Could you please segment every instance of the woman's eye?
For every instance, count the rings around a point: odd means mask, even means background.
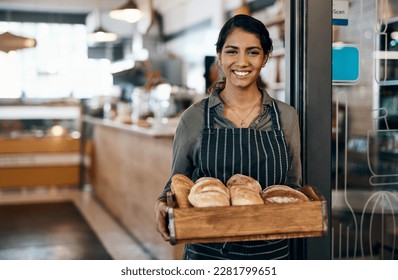
[[[251,51],[250,50],[249,55],[254,56],[260,55],[259,54],[259,52],[257,51]]]
[[[227,50],[226,53],[229,54],[235,54],[238,52],[234,50]]]

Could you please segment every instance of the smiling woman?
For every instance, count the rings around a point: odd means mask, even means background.
[[[216,46],[219,67],[223,72],[223,78],[213,86],[210,96],[196,103],[183,113],[174,138],[172,175],[183,174],[196,183],[199,178],[208,177],[216,178],[225,184],[234,174],[242,174],[256,179],[263,188],[272,185],[281,184],[300,189],[301,179],[300,140],[297,112],[290,106],[270,97],[257,81],[261,70],[265,65],[272,50],[272,41],[264,24],[251,16],[238,15],[229,19],[221,29]],[[205,243],[188,244],[185,248],[184,259],[289,259],[289,249],[287,239],[267,241]],[[166,194],[170,189],[170,178],[155,205],[157,221],[157,229],[164,239],[168,241],[169,235],[165,220],[167,216]],[[265,223],[268,221],[259,220],[258,223]]]

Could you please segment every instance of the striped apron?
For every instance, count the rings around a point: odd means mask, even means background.
[[[248,128],[214,128],[214,110],[209,108],[207,99],[205,103],[204,113],[205,117],[205,124],[200,155],[200,177],[215,177],[226,183],[231,176],[238,173],[253,177],[258,180],[263,188],[275,184],[285,184],[290,164],[284,134],[281,128],[277,108],[274,100],[269,108],[272,124],[272,130],[264,131]],[[255,241],[212,243],[203,243],[186,244],[184,254],[184,259],[237,259],[241,260],[268,259],[288,259],[289,255],[288,240]],[[258,223],[267,223],[264,219]]]

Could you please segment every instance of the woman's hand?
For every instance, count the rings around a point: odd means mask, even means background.
[[[157,231],[161,234],[162,238],[166,241],[170,241],[170,236],[167,224],[167,219],[168,207],[166,201],[160,199],[156,201],[155,206],[155,218]]]

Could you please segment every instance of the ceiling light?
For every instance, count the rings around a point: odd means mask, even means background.
[[[88,34],[88,41],[96,43],[105,42],[112,42],[117,40],[118,36],[114,33],[104,29],[102,26],[102,14],[101,9],[97,9],[95,14],[98,18],[98,26],[92,33]]]
[[[141,19],[143,13],[139,10],[137,5],[131,0],[129,0],[127,3],[113,10],[109,13],[110,17],[115,18],[113,19],[128,21],[126,22],[132,23],[136,22]]]
[[[392,39],[397,40],[398,40],[398,32],[396,31],[395,31],[391,33],[390,36]]]
[[[91,33],[88,36],[88,40],[94,42],[110,42],[115,41],[117,40],[117,36],[116,34],[105,30],[100,26]]]
[[[8,52],[18,50],[18,49],[31,48],[36,46],[36,40],[31,38],[28,38],[12,34],[13,33],[6,32],[0,35],[0,51]]]

